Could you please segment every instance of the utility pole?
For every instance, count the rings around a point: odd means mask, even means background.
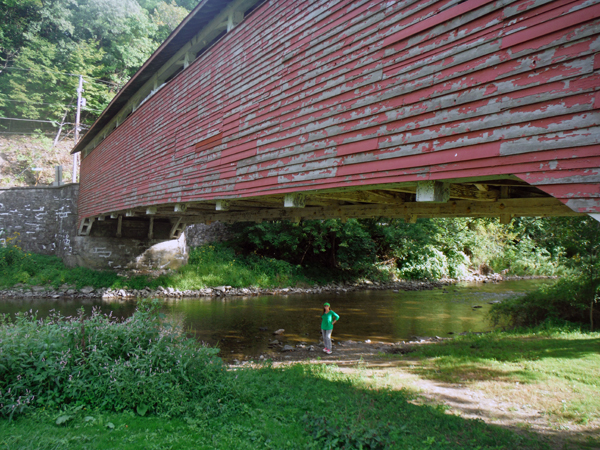
[[[81,106],[85,106],[85,99],[82,98],[83,88],[83,76],[79,74],[79,85],[77,91],[77,108],[76,112],[75,133],[75,143],[76,145],[79,139],[80,117]],[[74,153],[73,156],[72,182],[75,183],[76,181],[78,165],[78,153]]]

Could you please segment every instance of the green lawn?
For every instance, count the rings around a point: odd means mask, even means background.
[[[199,403],[197,409],[179,418],[157,417],[141,417],[131,413],[118,414],[94,411],[60,412],[39,411],[11,422],[0,421],[0,449],[111,449],[115,448],[134,449],[306,449],[362,448],[419,449],[539,449],[548,448],[540,442],[497,427],[447,414],[444,408],[415,405],[409,402],[411,396],[405,391],[369,388],[369,384],[359,375],[346,376],[331,367],[299,365],[284,368],[248,369],[228,372],[235,381],[235,389],[228,398],[219,399],[213,404]],[[66,414],[72,418],[65,423],[57,426],[56,419]]]

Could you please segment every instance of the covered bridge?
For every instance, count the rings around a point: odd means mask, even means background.
[[[186,224],[217,221],[251,221],[341,217],[402,217],[411,222],[419,217],[498,216],[506,224],[513,216],[600,214],[600,0],[269,0],[202,0],[127,84],[73,150],[82,154],[79,208],[80,234],[86,235],[97,226],[119,236],[126,221],[151,236],[176,237]]]

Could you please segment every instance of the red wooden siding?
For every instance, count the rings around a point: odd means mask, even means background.
[[[141,106],[81,162],[80,217],[85,217],[142,206],[236,197],[241,198],[306,190],[512,174],[552,195],[579,212],[600,212],[600,1],[499,0],[313,1],[274,0],[267,2]]]

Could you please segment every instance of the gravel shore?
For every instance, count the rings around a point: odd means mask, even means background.
[[[106,288],[96,289],[89,287],[77,289],[73,286],[66,285],[56,288],[49,286],[34,286],[16,285],[9,289],[0,290],[0,298],[20,298],[27,297],[60,299],[65,298],[93,298],[116,299],[151,298],[187,298],[243,296],[307,294],[334,293],[341,293],[364,290],[391,290],[406,291],[429,290],[461,282],[479,282],[484,283],[537,278],[550,278],[548,277],[504,277],[498,274],[491,274],[487,275],[473,275],[465,279],[456,280],[452,279],[433,281],[401,281],[386,283],[371,282],[367,280],[350,284],[332,283],[321,286],[316,285],[310,288],[235,288],[231,286],[219,286],[195,290],[180,290],[169,287],[165,288],[160,286],[156,289],[145,288],[140,290],[114,289]]]

